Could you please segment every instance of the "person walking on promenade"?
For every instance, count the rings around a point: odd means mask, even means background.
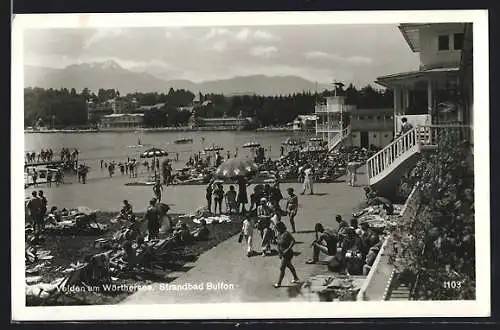
[[[44,194],[43,190],[39,190],[38,193],[38,198],[40,199],[42,207],[41,210],[41,215],[42,219],[44,219],[46,215],[47,211],[47,206],[48,202]],[[44,230],[44,226],[45,224],[43,220],[40,222],[42,232]]]
[[[33,190],[32,196],[28,202],[27,205],[32,222],[35,235],[35,239],[38,240],[40,235],[43,222],[43,218],[42,214],[43,208],[43,203],[41,199],[37,196],[37,192]]]
[[[153,192],[155,196],[157,201],[160,202],[161,202],[162,193],[163,189],[163,185],[161,183],[159,179],[155,181],[157,182],[153,185]]]
[[[241,233],[244,240],[246,244],[246,247],[247,257],[251,257],[255,252],[253,249],[253,230],[255,226],[255,225],[251,217],[247,216],[246,216],[244,221],[243,222],[242,231]]]
[[[237,197],[238,209],[239,212],[240,208],[240,204],[241,206],[241,212],[243,215],[246,214],[246,208],[245,206],[248,202],[247,187],[249,184],[245,178],[243,177],[239,177],[238,180],[238,193]]]
[[[145,217],[147,221],[148,229],[148,238],[151,239],[155,239],[159,237],[160,222],[158,210],[156,203],[157,202],[155,198],[153,198],[149,203],[148,209],[147,209]]]
[[[48,170],[47,175],[47,186],[50,187],[51,187],[51,185],[53,178],[53,174],[52,170]]]
[[[262,256],[265,256],[271,253],[271,244],[273,237],[273,233],[271,229],[271,224],[272,210],[269,208],[267,198],[262,198],[259,205],[257,209],[257,214],[258,220],[257,227],[260,232],[262,240]]]
[[[206,188],[206,198],[208,211],[210,214],[211,210],[212,201],[213,189],[213,180],[211,180],[208,184]]]
[[[111,162],[108,166],[108,168],[109,176],[112,177],[113,175],[114,170],[114,166]]]
[[[269,188],[269,199],[271,203],[275,209],[278,214],[281,215],[282,209],[281,211],[280,202],[283,198],[283,196],[280,189],[279,184],[278,178],[277,178],[273,186]]]
[[[293,247],[295,244],[295,240],[293,236],[286,230],[286,225],[282,222],[277,223],[277,230],[279,234],[277,238],[277,244],[279,256],[281,260],[279,277],[277,282],[274,285],[275,288],[280,288],[285,274],[285,269],[288,268],[292,274],[293,278],[291,281],[292,284],[298,283],[299,281],[295,268],[292,263],[293,253]]]
[[[297,213],[298,207],[298,196],[294,193],[294,189],[290,187],[287,190],[289,197],[287,201],[286,208],[289,217],[292,230],[293,233],[296,233],[295,221],[295,217]]]
[[[84,165],[83,163],[81,171],[82,181],[83,184],[86,184],[87,176],[89,167],[88,169],[88,167],[85,163]]]
[[[308,190],[310,191],[310,195],[314,195],[313,186],[313,170],[312,166],[308,165],[306,169],[304,171],[304,175],[303,190],[301,194],[302,195],[304,195],[307,189]]]
[[[222,214],[222,204],[224,197],[224,192],[223,187],[221,183],[217,183],[214,192],[213,190],[214,200],[214,214],[218,213],[217,212],[217,207],[219,210],[219,214]]]
[[[32,178],[33,184],[34,187],[38,187],[37,178],[38,180],[38,174],[35,168],[33,168]]]
[[[59,186],[62,182],[62,171],[59,169],[58,169],[55,174],[55,178],[56,186]]]

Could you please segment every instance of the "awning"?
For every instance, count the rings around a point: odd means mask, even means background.
[[[459,67],[448,67],[446,68],[438,68],[423,70],[413,71],[394,74],[383,76],[377,78],[376,83],[385,87],[391,87],[394,85],[398,85],[410,80],[418,80],[422,78],[426,78],[429,75],[439,73],[449,73],[461,71]]]

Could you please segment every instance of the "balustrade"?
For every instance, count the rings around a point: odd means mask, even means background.
[[[464,125],[424,125],[417,126],[404,134],[400,136],[384,148],[367,160],[367,172],[370,179],[378,175],[386,169],[400,157],[406,157],[418,151],[414,146],[437,146],[439,140],[446,136],[453,135],[459,141],[470,141],[471,137],[471,127]]]

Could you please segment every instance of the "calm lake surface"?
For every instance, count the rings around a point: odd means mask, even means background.
[[[38,152],[42,149],[52,148],[58,158],[60,149],[64,147],[72,149],[77,148],[80,153],[79,159],[94,167],[101,159],[123,161],[129,157],[138,158],[141,152],[152,146],[163,148],[170,153],[169,157],[175,157],[175,153],[179,151],[179,161],[188,160],[190,155],[214,144],[225,148],[221,153],[225,158],[228,150],[233,158],[237,147],[239,156],[250,156],[252,150],[241,147],[248,142],[258,142],[266,149],[266,157],[270,154],[273,159],[279,157],[281,143],[288,137],[299,137],[305,139],[313,137],[315,133],[296,132],[215,131],[211,132],[203,131],[196,132],[150,132],[146,133],[126,132],[74,133],[25,133],[25,152],[32,151]],[[182,138],[193,138],[193,144],[174,144],[174,140]],[[139,139],[143,147],[137,147]]]

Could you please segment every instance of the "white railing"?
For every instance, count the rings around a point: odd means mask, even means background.
[[[421,126],[417,126],[404,134],[400,136],[384,148],[367,160],[368,176],[370,179],[378,175],[385,170],[395,162],[401,160],[401,157],[407,157],[414,153],[419,151],[422,146],[437,146],[438,141],[445,136],[449,134],[454,134],[460,141],[465,140],[470,141],[471,135],[471,127],[466,125],[425,125]]]
[[[350,135],[351,131],[351,127],[350,125],[348,126],[337,134],[332,137],[328,142],[328,151],[332,151],[336,146],[348,136]]]
[[[370,179],[378,175],[388,167],[397,159],[414,148],[419,145],[419,138],[417,128],[414,128],[399,137],[377,153],[367,160],[367,171],[369,179]]]

